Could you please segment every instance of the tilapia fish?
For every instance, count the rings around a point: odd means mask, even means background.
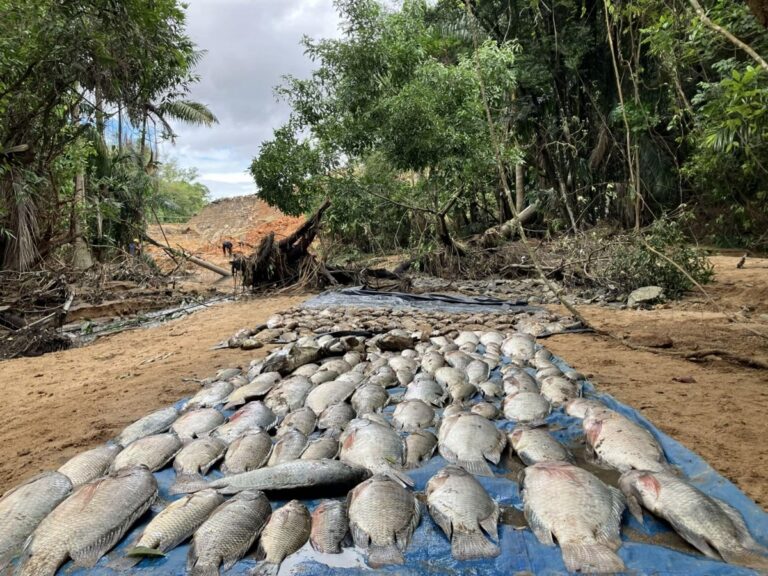
[[[197,483],[202,481],[202,476],[206,474],[215,463],[222,458],[227,448],[227,444],[221,439],[214,437],[205,437],[193,441],[182,449],[176,456],[173,465],[176,475],[173,487],[175,492],[186,492],[181,486],[190,482]]]
[[[275,444],[269,459],[267,466],[272,466],[294,460],[298,459],[306,447],[307,443],[307,437],[301,432],[295,429],[292,429],[280,436]]]
[[[20,550],[25,541],[42,520],[61,502],[70,494],[73,488],[73,484],[67,476],[59,472],[46,472],[29,479],[4,494],[0,500],[0,574]]]
[[[598,463],[615,469],[622,472],[632,469],[656,471],[661,471],[668,467],[663,450],[655,438],[647,429],[616,412],[609,412],[601,410],[595,411],[589,409],[582,423],[585,433],[588,447]]]
[[[186,411],[199,408],[212,407],[223,404],[228,396],[232,393],[234,387],[231,383],[224,381],[217,381],[202,389],[186,402],[183,409]]]
[[[407,432],[412,432],[420,429],[434,426],[437,420],[434,409],[430,406],[421,400],[407,400],[398,404],[394,411],[392,419],[395,428]]]
[[[405,440],[406,446],[406,468],[415,468],[430,460],[437,446],[437,438],[432,432],[425,430],[418,430],[408,435]]]
[[[430,479],[426,488],[427,502],[429,513],[450,540],[453,557],[460,560],[494,557],[500,555],[500,548],[485,537],[484,532],[494,540],[498,541],[497,525],[500,511],[499,506],[487,493],[480,483],[470,474],[461,468],[454,466],[447,466]]]
[[[334,459],[338,455],[340,447],[339,442],[339,432],[333,429],[330,429],[320,437],[309,442],[301,455],[301,459],[317,460],[326,459]]]
[[[197,486],[189,486],[190,491],[197,491],[209,488],[213,488],[224,494],[231,494],[247,490],[253,490],[276,491],[312,487],[319,490],[323,488],[336,488],[358,483],[369,476],[366,469],[335,460],[314,460],[300,459],[239,474],[230,475],[213,481],[209,483],[202,483]]]
[[[768,571],[768,549],[756,542],[750,533],[740,513],[728,504],[716,498],[707,495],[686,481],[668,472],[634,471],[624,472],[618,483],[627,498],[630,511],[642,524],[643,518],[642,506],[654,514],[668,521],[679,534],[703,554],[711,558],[754,568],[758,570]]]
[[[114,444],[106,444],[77,455],[59,468],[58,471],[68,477],[72,482],[73,487],[77,487],[81,485],[96,479],[106,474],[109,468],[116,456],[121,450],[121,446]]]
[[[471,406],[471,412],[481,416],[489,420],[493,420],[497,418],[499,414],[499,410],[494,404],[487,402],[480,402]]]
[[[558,541],[566,568],[571,572],[608,573],[625,571],[622,559],[615,552],[621,545],[619,530],[620,519],[625,506],[623,497],[617,489],[606,485],[589,472],[570,464],[562,462],[544,462],[527,467],[524,471],[522,494],[525,516],[531,529],[542,544],[553,546],[553,537]]]
[[[384,408],[388,403],[390,398],[388,392],[382,387],[376,384],[367,383],[356,389],[351,398],[350,402],[357,415],[361,416],[366,413],[377,412]]]
[[[211,431],[225,422],[225,417],[217,410],[213,408],[201,408],[203,409],[193,410],[182,415],[171,425],[171,430],[176,433],[183,442],[187,442],[201,435],[204,435]]]
[[[356,384],[352,382],[340,380],[335,380],[318,385],[307,394],[305,405],[317,414],[321,414],[325,409],[332,405],[343,402],[352,395],[356,388]]]
[[[255,429],[244,434],[233,441],[229,446],[225,455],[221,470],[225,474],[237,474],[260,468],[266,464],[272,449],[272,440],[268,433],[260,429]]]
[[[415,379],[407,388],[403,397],[404,400],[418,399],[437,407],[443,407],[447,399],[447,393],[445,389],[433,379]]]
[[[310,515],[305,505],[297,500],[291,500],[272,514],[260,537],[256,557],[264,560],[252,571],[252,576],[276,576],[283,560],[289,555],[300,549],[307,541],[309,537],[311,524]]]
[[[80,487],[49,514],[40,524],[27,542],[16,572],[16,576],[52,576],[69,556],[78,567],[93,567],[103,555],[113,547],[152,504],[157,495],[157,483],[153,475],[144,467],[123,470]]]
[[[166,433],[144,437],[130,444],[115,457],[111,467],[112,471],[139,466],[144,466],[153,472],[161,469],[172,460],[182,447],[182,443],[174,433]]]
[[[355,418],[355,409],[347,403],[343,402],[332,405],[325,409],[318,419],[317,427],[321,430],[327,430],[327,429],[340,431],[346,428],[349,422]]]
[[[276,414],[262,402],[258,401],[254,401],[247,404],[230,416],[229,420],[214,430],[212,434],[228,443],[230,443],[243,434],[256,429],[270,430],[276,425],[278,418]]]
[[[581,419],[585,418],[589,410],[596,414],[598,411],[613,412],[604,404],[597,400],[586,398],[574,398],[566,403],[564,406],[565,413],[573,417]]]
[[[173,407],[169,407],[152,413],[142,418],[125,428],[115,440],[116,443],[124,447],[141,438],[151,435],[162,433],[169,429],[174,422],[179,417],[179,412]]]
[[[219,574],[219,567],[223,564],[226,571],[246,554],[263,529],[271,513],[271,506],[265,495],[261,491],[247,490],[220,505],[194,534],[187,561],[187,572],[189,576],[214,576]]]
[[[543,378],[541,385],[540,392],[552,405],[559,406],[575,398],[579,395],[579,388],[577,384],[561,376],[551,376]]]
[[[513,395],[508,395],[504,400],[502,406],[503,412],[506,418],[514,422],[528,423],[541,422],[549,415],[551,408],[550,404],[544,397],[537,393],[533,392],[520,392]]]
[[[493,477],[493,473],[485,459],[495,464],[499,462],[503,450],[506,444],[506,436],[489,421],[479,415],[467,413],[460,413],[444,418],[440,427],[438,449],[440,453],[448,462],[456,464],[473,474]]]
[[[571,461],[571,455],[559,442],[544,429],[538,428],[515,428],[508,436],[508,441],[524,464],[529,465],[549,461]]]
[[[133,558],[133,562],[138,562],[143,557],[147,556],[151,557],[162,556],[182,543],[192,535],[224,500],[223,496],[212,490],[207,490],[185,496],[171,503],[150,521],[136,541],[132,548],[128,549],[127,556]],[[120,566],[129,566],[126,562]]]
[[[345,501],[331,500],[323,500],[312,513],[311,520],[310,543],[317,552],[335,554],[341,553],[342,543],[349,532],[349,521]]]
[[[292,429],[302,432],[305,436],[309,436],[316,428],[318,421],[318,417],[309,407],[303,407],[286,415],[277,430],[276,437],[280,437],[284,434]]]
[[[405,465],[405,446],[403,440],[394,429],[369,420],[359,419],[353,421],[340,437],[341,445],[340,460],[368,469],[373,474],[380,473],[387,474],[407,485],[413,485],[412,479],[398,469]]]
[[[274,413],[283,416],[289,412],[303,407],[308,393],[313,388],[313,384],[307,377],[301,376],[292,376],[280,382],[265,396],[264,402]]]
[[[368,551],[368,564],[374,568],[389,564],[403,564],[405,560],[403,554],[420,519],[420,507],[413,493],[387,476],[377,475],[352,489],[348,497],[348,510],[351,532],[355,545]]]

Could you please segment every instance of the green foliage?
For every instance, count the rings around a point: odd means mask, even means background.
[[[193,168],[189,169],[178,168],[176,162],[172,161],[162,165],[158,178],[157,191],[152,202],[157,206],[156,211],[161,221],[182,222],[187,220],[199,212],[208,201],[209,191],[207,187],[200,183],[195,181],[198,177],[197,170]]]

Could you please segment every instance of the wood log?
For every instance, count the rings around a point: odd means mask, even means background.
[[[485,246],[491,246],[497,244],[497,239],[510,239],[514,238],[518,230],[518,224],[524,224],[531,220],[536,213],[538,206],[536,202],[527,207],[515,217],[501,225],[490,228],[484,233],[481,239],[481,243]]]
[[[143,232],[142,238],[151,244],[163,250],[172,257],[175,256],[187,260],[196,265],[216,273],[224,277],[232,277],[231,271],[227,270],[188,253],[184,251],[174,249],[164,245],[156,241]]]

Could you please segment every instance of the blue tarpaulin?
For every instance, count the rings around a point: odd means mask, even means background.
[[[404,575],[449,574],[504,575],[529,574],[544,575],[567,574],[558,547],[541,545],[529,529],[520,527],[519,523],[501,524],[499,532],[501,555],[491,560],[459,561],[452,559],[449,542],[422,505],[422,519],[405,554],[406,565],[385,567],[375,572]],[[668,526],[648,516],[642,526],[625,511],[622,523],[623,545],[618,552],[628,568],[628,575],[685,575],[732,576],[757,574],[752,570],[711,560],[690,549],[686,552],[663,545],[675,540]],[[730,482],[718,474],[702,459],[657,429],[637,412],[608,395],[597,393],[590,383],[584,382],[582,391],[586,397],[596,398],[633,420],[647,427],[659,440],[670,462],[702,490],[725,501],[741,512],[754,537],[763,545],[768,544],[768,514]],[[347,549],[340,556],[315,553],[308,544],[284,562],[280,574],[303,574],[320,576],[334,574],[350,575],[372,573],[366,566],[363,553],[353,548]],[[496,478],[478,478],[491,496],[504,506],[522,510],[516,474],[502,467],[495,467]],[[188,546],[183,544],[162,559],[144,559],[129,573],[150,576],[184,575]],[[551,414],[547,421],[550,431],[564,444],[577,449],[583,437],[580,420],[568,416],[560,409]],[[100,561],[95,569],[70,571],[65,565],[61,573],[101,575],[126,574],[109,566],[110,562],[121,556],[151,518],[149,514],[144,522],[131,531],[114,551]],[[415,490],[423,491],[427,482],[446,462],[436,455],[425,466],[408,472],[415,481]],[[162,500],[172,500],[167,490],[174,478],[174,471],[169,469],[156,473]],[[257,563],[246,558],[235,565],[227,574],[246,575]],[[515,425],[505,420],[498,420],[497,426],[510,431]],[[304,501],[311,511],[319,500]],[[562,360],[556,360],[562,370],[569,368]],[[284,503],[273,501],[273,508]],[[398,388],[389,392],[397,395]],[[391,413],[393,406],[384,411]]]

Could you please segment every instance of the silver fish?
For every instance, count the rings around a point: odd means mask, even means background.
[[[434,380],[428,379],[419,379],[409,384],[403,396],[404,400],[418,399],[437,407],[442,407],[447,400],[447,393],[445,389]]]
[[[356,484],[369,476],[368,472],[363,468],[334,460],[316,460],[300,459],[221,478],[208,483],[202,483],[198,486],[190,487],[191,491],[197,491],[209,488],[213,488],[224,494],[232,494],[246,490],[253,490],[276,491],[312,487],[317,490],[328,487],[336,488],[340,485]]]
[[[276,383],[270,381],[269,385],[256,381],[258,378],[252,382],[234,390],[227,397],[224,409],[231,409],[242,405],[252,400],[263,398],[274,387]]]
[[[452,403],[462,404],[474,396],[477,392],[476,386],[468,382],[464,381],[452,384],[448,386],[448,393]]]
[[[132,547],[126,553],[129,558],[135,558],[131,563],[137,563],[144,557],[152,557],[163,556],[169,551],[177,547],[192,535],[224,500],[223,496],[212,490],[206,490],[194,494],[185,496],[171,503],[149,522]],[[128,567],[128,563],[120,565]]]
[[[174,433],[165,433],[145,437],[137,440],[129,445],[118,454],[113,461],[111,469],[113,471],[140,466],[144,466],[153,472],[161,469],[172,460],[182,447],[180,439]]]
[[[58,469],[58,472],[68,477],[71,481],[74,488],[105,475],[116,456],[122,450],[121,446],[114,444],[106,444],[76,455]]]
[[[340,460],[358,466],[368,469],[373,474],[380,473],[387,474],[407,485],[413,485],[413,481],[405,474],[398,470],[405,465],[405,445],[402,439],[394,429],[369,420],[357,419],[352,422],[340,437],[341,445]]]
[[[447,364],[457,370],[464,372],[473,360],[473,358],[464,352],[458,350],[446,353],[444,357]]]
[[[438,435],[438,451],[448,462],[456,464],[473,474],[488,476],[493,476],[493,472],[487,464],[486,459],[497,465],[506,444],[506,436],[488,420],[475,414],[465,413],[460,413],[443,418]]]
[[[19,551],[29,536],[46,516],[72,492],[73,484],[67,476],[59,472],[46,472],[30,478],[23,483],[5,493],[0,500],[0,574]]]
[[[224,381],[217,381],[202,389],[185,403],[183,408],[185,411],[207,407],[214,407],[223,404],[235,388],[231,383]]]
[[[301,459],[317,460],[328,459],[332,459],[337,458],[340,448],[338,433],[335,429],[329,429],[326,433],[316,439],[309,442],[301,455]]]
[[[456,466],[447,466],[441,470],[428,481],[426,489],[427,502],[429,513],[450,540],[452,556],[460,561],[475,558],[490,558],[500,555],[500,548],[485,537],[484,532],[498,542],[498,522],[500,511],[499,505],[490,497],[482,486],[471,474]]]
[[[229,446],[225,455],[221,470],[225,474],[237,474],[257,469],[265,465],[270,455],[273,446],[271,438],[267,432],[258,428],[244,434],[233,441]]]
[[[244,433],[260,428],[267,431],[271,429],[276,425],[278,418],[276,414],[262,402],[258,401],[254,401],[247,404],[230,416],[229,420],[214,430],[213,435],[220,438],[229,444]]]
[[[69,556],[76,566],[90,568],[120,540],[127,531],[151,506],[157,495],[157,483],[154,477],[145,467],[125,469],[82,486],[60,504],[42,521],[26,543],[23,555],[16,570],[16,576],[53,576]]]
[[[171,426],[171,430],[176,433],[183,442],[187,442],[199,436],[206,434],[222,424],[226,419],[219,411],[214,408],[201,408],[203,409],[194,410],[187,412],[179,417]]]
[[[368,384],[374,384],[384,388],[388,388],[396,386],[399,384],[396,373],[390,366],[386,365],[373,372],[367,379]]]
[[[142,418],[125,428],[116,439],[116,443],[124,447],[139,439],[150,435],[162,433],[169,429],[174,422],[179,417],[179,412],[173,407],[169,407],[152,413]]]
[[[321,553],[337,554],[341,553],[342,543],[349,532],[349,521],[345,501],[331,500],[323,500],[312,513],[311,520],[310,543],[315,550]]]
[[[355,417],[355,409],[345,402],[332,405],[325,409],[318,419],[318,428],[322,430],[331,429],[340,431],[346,428],[347,424]]]
[[[265,560],[252,572],[252,576],[276,576],[279,570],[280,565],[285,558],[300,549],[307,541],[310,535],[311,519],[306,506],[297,500],[292,500],[273,512],[267,524],[262,531],[257,550],[256,557]]]
[[[412,432],[424,428],[433,427],[436,423],[436,416],[433,408],[421,400],[406,400],[396,405],[392,418],[395,429],[407,432]]]
[[[298,459],[306,447],[307,443],[307,437],[301,432],[295,429],[291,429],[283,434],[276,442],[266,466],[272,466]]]
[[[309,392],[306,398],[305,405],[311,409],[317,414],[321,414],[329,406],[343,402],[349,398],[355,390],[356,386],[355,383],[337,380],[321,384]]]
[[[326,360],[321,363],[321,370],[327,370],[334,371],[340,375],[350,371],[352,368],[352,366],[342,358],[332,358],[327,360]]]
[[[485,398],[500,398],[504,395],[504,391],[503,386],[499,383],[495,381],[491,380],[487,380],[484,382],[480,382],[477,386],[480,391]]]
[[[466,371],[469,383],[474,385],[478,385],[488,379],[490,372],[490,368],[488,364],[481,360],[472,360],[466,368]]]
[[[312,375],[320,369],[319,365],[314,363],[310,363],[301,366],[292,372],[291,376],[302,376],[310,379]]]
[[[413,359],[400,355],[396,355],[398,356],[394,356],[388,360],[388,364],[397,372],[402,371],[407,371],[415,373],[420,364]]]
[[[610,409],[603,403],[597,400],[586,398],[575,398],[565,403],[564,408],[565,413],[573,417],[581,419],[585,418],[588,410],[596,411],[610,411]]]
[[[502,404],[503,412],[506,418],[514,422],[526,423],[541,422],[548,416],[551,410],[550,404],[544,397],[537,393],[533,392],[520,392],[516,394],[507,396]]]
[[[714,559],[747,566],[763,571],[768,571],[768,549],[756,542],[750,533],[740,513],[727,503],[705,494],[688,482],[668,472],[633,471],[624,472],[619,481],[619,486],[627,498],[629,509],[639,522],[643,522],[642,506],[654,514],[668,521],[681,536],[706,556]]]
[[[261,491],[247,490],[220,505],[195,533],[189,550],[187,562],[187,573],[191,576],[207,576],[218,575],[221,564],[226,571],[245,555],[264,528],[271,513],[271,507],[265,495]]]
[[[549,376],[542,380],[540,392],[553,406],[559,406],[579,396],[579,388],[577,384],[563,377],[555,376]]]
[[[283,416],[289,412],[304,406],[307,395],[313,386],[312,382],[306,377],[302,376],[292,376],[277,384],[266,396],[264,400],[265,405],[277,414]]]
[[[421,364],[422,371],[429,374],[434,374],[436,370],[444,366],[445,366],[445,359],[438,351],[430,351],[425,354],[422,359]]]
[[[544,429],[536,428],[522,428],[518,427],[508,434],[508,442],[520,458],[524,464],[529,465],[549,461],[571,461],[571,455],[561,444]]]
[[[337,378],[340,374],[334,370],[320,370],[314,373],[310,378],[310,381],[316,386],[323,383],[331,381]]]
[[[588,448],[598,463],[623,472],[631,469],[655,471],[661,471],[668,467],[662,448],[654,436],[644,427],[615,412],[599,411],[595,413],[590,409],[582,423],[587,441]]]
[[[276,433],[276,438],[293,429],[298,430],[308,437],[314,431],[318,422],[318,417],[310,408],[304,407],[287,414],[281,423]]]
[[[179,487],[188,482],[200,482],[203,475],[207,474],[211,467],[222,458],[227,448],[227,444],[221,439],[214,437],[204,437],[193,441],[185,446],[175,457],[173,466],[176,473],[174,485],[176,492],[184,492]]]
[[[562,462],[544,462],[527,467],[524,471],[522,495],[525,515],[529,525],[539,541],[546,545],[554,545],[553,537],[557,540],[567,569],[572,572],[609,573],[625,571],[624,563],[615,552],[621,545],[619,526],[624,506],[624,499],[618,490],[605,484],[589,472],[570,464]]]
[[[454,340],[454,343],[460,347],[466,344],[470,344],[476,346],[480,343],[480,338],[475,332],[471,331],[461,331]]]
[[[493,420],[497,418],[499,414],[499,410],[494,404],[487,402],[480,402],[471,406],[470,412],[477,414],[489,420]]]
[[[438,439],[432,432],[425,430],[418,430],[408,435],[405,440],[406,446],[406,468],[416,468],[427,462],[432,456],[437,446]]]
[[[520,333],[514,333],[502,343],[502,352],[507,356],[517,359],[527,361],[533,359],[535,352],[535,339],[528,334]]]
[[[388,564],[403,564],[405,560],[403,554],[420,519],[420,507],[413,493],[391,479],[387,476],[377,475],[354,488],[348,496],[348,510],[351,532],[355,545],[368,551],[368,565],[375,568]]]
[[[495,331],[491,331],[482,333],[479,339],[480,344],[481,344],[487,348],[492,345],[494,345],[500,348],[504,340],[504,336],[501,332]]]

